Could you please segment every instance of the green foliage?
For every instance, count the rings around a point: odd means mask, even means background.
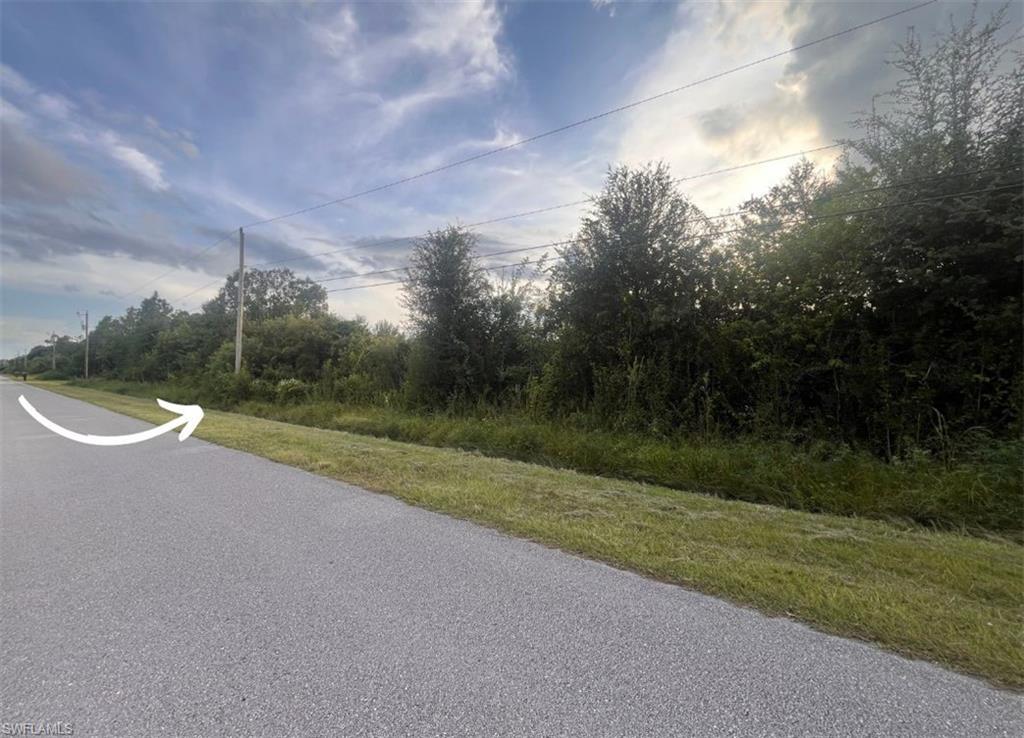
[[[712,276],[718,260],[712,251],[715,233],[710,221],[676,189],[667,166],[662,165],[634,170],[626,167],[611,169],[604,190],[596,197],[575,241],[561,251],[562,261],[552,267],[547,316],[560,347],[551,374],[560,378],[556,399],[569,405],[591,402],[598,415],[628,427],[662,427],[692,420],[700,415],[700,408],[687,400],[692,387],[710,370],[706,348],[717,302]]]
[[[435,411],[449,422],[504,424],[515,437],[480,441],[483,450],[572,465],[577,468],[807,509],[875,516],[896,515],[923,522],[1007,529],[1020,508],[1002,450],[1021,434],[1024,379],[1021,333],[1024,196],[1021,191],[1024,67],[1021,55],[1011,58],[1003,11],[983,23],[973,18],[926,48],[912,33],[893,65],[903,77],[858,123],[862,132],[831,173],[801,161],[770,191],[744,202],[739,223],[721,229],[690,202],[665,165],[614,168],[539,296],[529,282],[489,280],[477,256],[475,234],[453,225],[416,242],[404,291],[410,332],[329,315],[323,287],[283,269],[247,273],[244,372],[233,375],[235,275],[197,315],[178,312],[154,293],[120,317],[103,317],[90,337],[93,375],[151,382],[170,380],[216,406],[229,407],[246,400],[290,404],[287,412],[333,422],[329,403],[375,405],[396,413],[386,426],[416,424],[403,411]],[[759,448],[782,447],[813,456],[819,445],[846,450],[827,462],[852,481],[822,480],[785,462],[776,476],[770,461],[703,476],[702,468],[724,464],[685,450],[724,439]],[[57,374],[80,376],[85,348],[67,337],[56,340]],[[967,466],[963,484],[910,482],[905,469],[932,469],[944,466],[953,480]],[[34,374],[51,368],[54,347],[36,346],[20,364]],[[888,462],[896,481],[858,472],[864,453]],[[450,439],[436,428],[402,438],[461,445],[461,431]],[[619,454],[616,437],[670,451]],[[564,447],[574,428],[598,434],[603,440]],[[998,479],[975,483],[986,463],[999,468]]]
[[[828,180],[804,163],[766,195],[746,202],[743,231],[730,241],[732,309],[723,332],[732,343],[733,407],[746,409],[737,418],[739,428],[792,429],[802,438],[830,434],[893,458],[922,446],[943,455],[957,439],[981,427],[1006,431],[1019,427],[1019,404],[1012,395],[1021,377],[1021,280],[1022,200],[1020,182],[1022,113],[1020,57],[1011,69],[1002,57],[1007,41],[998,41],[1002,13],[983,26],[972,20],[939,41],[929,54],[912,35],[896,65],[907,76],[873,113],[859,122],[865,136],[849,144],[848,161]],[[870,207],[869,215],[838,219],[833,214]]]
[[[333,364],[329,363],[324,367],[324,378],[330,387],[325,396],[344,402],[394,405],[399,401],[405,380],[410,351],[409,342],[396,327],[386,322],[380,322],[371,330],[361,330],[353,333],[342,361]]]
[[[308,278],[299,278],[287,267],[267,270],[247,269],[245,275],[245,310],[247,318],[255,323],[290,316],[306,318],[314,318],[327,315],[326,290]],[[233,326],[237,303],[237,285],[238,271],[229,276],[215,298],[203,306],[203,312]]]
[[[308,382],[317,381],[324,365],[329,361],[339,359],[355,331],[365,330],[361,323],[354,321],[342,321],[332,316],[325,315],[312,318],[293,316],[269,319],[261,322],[255,322],[246,336],[245,349],[245,364],[254,375],[270,381],[293,378]]]
[[[431,233],[416,242],[410,260],[411,265],[403,299],[418,338],[410,356],[408,395],[415,401],[427,404],[438,404],[451,400],[479,395],[487,391],[486,341],[490,286],[475,261],[476,237],[464,229],[451,227]]]
[[[310,389],[308,385],[300,380],[296,379],[283,379],[278,381],[275,388],[274,398],[278,404],[291,404],[296,403],[308,398],[310,393]]]
[[[476,236],[463,228],[452,226],[417,240],[411,256],[403,303],[408,310],[415,338],[409,354],[406,395],[413,404],[436,407],[447,404],[470,405],[479,400],[496,401],[506,394],[524,388],[529,376],[535,329],[529,290],[514,280],[502,289],[490,284],[476,259]]]
[[[378,405],[358,405],[311,399],[312,387],[296,380],[282,380],[269,395],[256,393],[254,381],[248,394],[235,392],[231,384],[216,387],[209,406],[280,421],[439,447],[449,447],[683,490],[807,511],[907,522],[978,534],[993,532],[1024,542],[1024,488],[1020,483],[1020,460],[1024,447],[1020,440],[998,441],[986,436],[976,436],[958,452],[958,461],[946,461],[921,452],[891,463],[825,440],[800,447],[787,442],[685,436],[653,437],[649,434],[610,430],[580,422],[540,420],[487,407],[473,414],[412,411]],[[95,380],[79,385],[116,393],[191,403],[200,398],[195,387]],[[222,381],[230,383],[234,375],[221,373]],[[226,401],[231,392],[242,399]]]
[[[1020,456],[1024,451],[1020,441],[983,442],[957,463],[946,464],[921,454],[892,464],[846,447],[822,443],[804,449],[784,442],[713,440],[689,437],[653,438],[649,435],[587,428],[564,422],[540,422],[508,413],[469,416],[446,413],[420,413],[374,407],[341,406],[331,403],[305,403],[284,408],[276,404],[250,402],[237,407],[239,411],[285,422],[353,432],[428,445],[477,451],[490,455],[563,467],[610,477],[637,480],[679,489],[808,511],[892,520],[899,519],[920,524],[973,532],[996,531],[1019,540],[1024,539],[1021,511],[1024,507],[1024,491],[1020,483]]]

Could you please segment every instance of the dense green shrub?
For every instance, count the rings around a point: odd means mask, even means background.
[[[281,404],[294,404],[299,402],[308,398],[310,394],[310,387],[306,383],[296,379],[283,379],[278,381],[275,387],[275,401]]]

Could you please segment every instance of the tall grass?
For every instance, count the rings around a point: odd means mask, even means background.
[[[476,451],[480,453],[741,500],[809,511],[907,522],[983,535],[994,534],[1024,540],[1024,487],[1021,483],[1021,442],[991,442],[984,452],[956,463],[943,463],[924,456],[888,464],[869,454],[835,446],[799,447],[789,443],[758,440],[709,440],[697,438],[664,438],[587,429],[567,423],[539,422],[512,413],[463,415],[413,412],[379,407],[351,407],[323,401],[287,405],[251,400],[240,404],[226,403],[220,407],[258,417],[427,445]],[[98,380],[87,386],[123,394],[188,402],[196,399],[191,390],[175,384],[145,384]]]

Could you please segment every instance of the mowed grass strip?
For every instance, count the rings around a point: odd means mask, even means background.
[[[209,410],[194,435],[206,440],[398,497],[412,504],[449,514],[650,576],[758,608],[766,613],[789,615],[830,633],[866,639],[906,655],[930,659],[1012,688],[1024,688],[1024,548],[1014,543],[856,518],[800,512],[478,455],[470,452],[422,446]],[[169,417],[150,400],[48,382],[39,385],[148,422],[163,423]]]

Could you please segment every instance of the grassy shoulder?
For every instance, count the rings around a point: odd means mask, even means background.
[[[330,402],[308,402],[294,404],[249,401],[225,409],[269,419],[327,429],[339,430],[438,447],[448,447],[684,490],[814,512],[916,522],[923,525],[984,535],[993,532],[1021,541],[1024,537],[1024,488],[1021,484],[1021,443],[996,443],[974,458],[948,467],[927,457],[889,465],[870,455],[823,446],[818,450],[798,448],[789,443],[743,440],[706,442],[597,431],[510,415],[470,417],[411,412],[379,407],[352,407]],[[194,402],[194,392],[178,385],[92,380],[89,386],[125,394]]]
[[[633,481],[623,481],[450,449],[422,446],[210,410],[194,434],[200,438],[385,493],[420,506],[470,520],[516,535],[758,608],[766,613],[790,615],[827,632],[866,639],[906,655],[934,660],[1005,686],[1024,689],[1024,648],[1019,637],[1024,620],[1024,548],[1012,542],[929,530],[910,525],[804,512],[697,494]],[[157,424],[167,416],[150,400],[47,381],[40,386]]]

